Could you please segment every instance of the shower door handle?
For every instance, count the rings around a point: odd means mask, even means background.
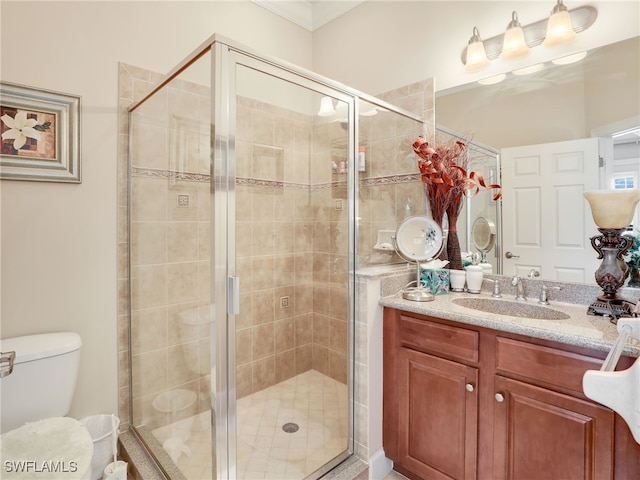
[[[228,314],[234,315],[238,315],[240,312],[240,277],[228,276]]]

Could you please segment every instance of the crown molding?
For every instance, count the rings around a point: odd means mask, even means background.
[[[328,0],[292,0],[288,1],[276,0],[252,0],[252,2],[310,31],[313,31],[340,16],[364,1],[365,0],[350,0],[344,1]]]

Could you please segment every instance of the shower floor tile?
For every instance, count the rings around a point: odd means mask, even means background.
[[[346,386],[314,370],[311,370],[237,401],[237,443],[236,447],[237,467],[236,478],[247,480],[259,479],[270,480],[302,479],[345,450],[348,436],[348,415],[347,410],[348,392]],[[204,412],[195,417],[156,429],[153,433],[160,443],[164,445],[174,462],[188,480],[202,480],[211,479],[211,443],[210,412]],[[298,426],[298,430],[292,433],[284,432],[283,425],[292,423]],[[190,425],[190,433],[184,434],[184,425]],[[182,432],[178,439],[175,432]]]

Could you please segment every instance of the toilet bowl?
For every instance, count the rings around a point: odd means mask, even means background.
[[[0,349],[3,359],[10,359],[0,379],[0,421],[2,468],[2,479],[16,478],[79,479],[89,478],[91,471],[91,458],[93,454],[93,443],[89,431],[77,420],[65,417],[70,409],[78,374],[81,343],[79,335],[73,332],[61,332],[0,339]]]

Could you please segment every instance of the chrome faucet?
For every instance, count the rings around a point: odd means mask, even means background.
[[[517,275],[512,278],[512,283],[511,281],[512,286],[516,287],[516,295],[515,299],[518,301],[526,301],[526,298],[524,289],[524,285],[522,281],[522,277],[518,275]]]

